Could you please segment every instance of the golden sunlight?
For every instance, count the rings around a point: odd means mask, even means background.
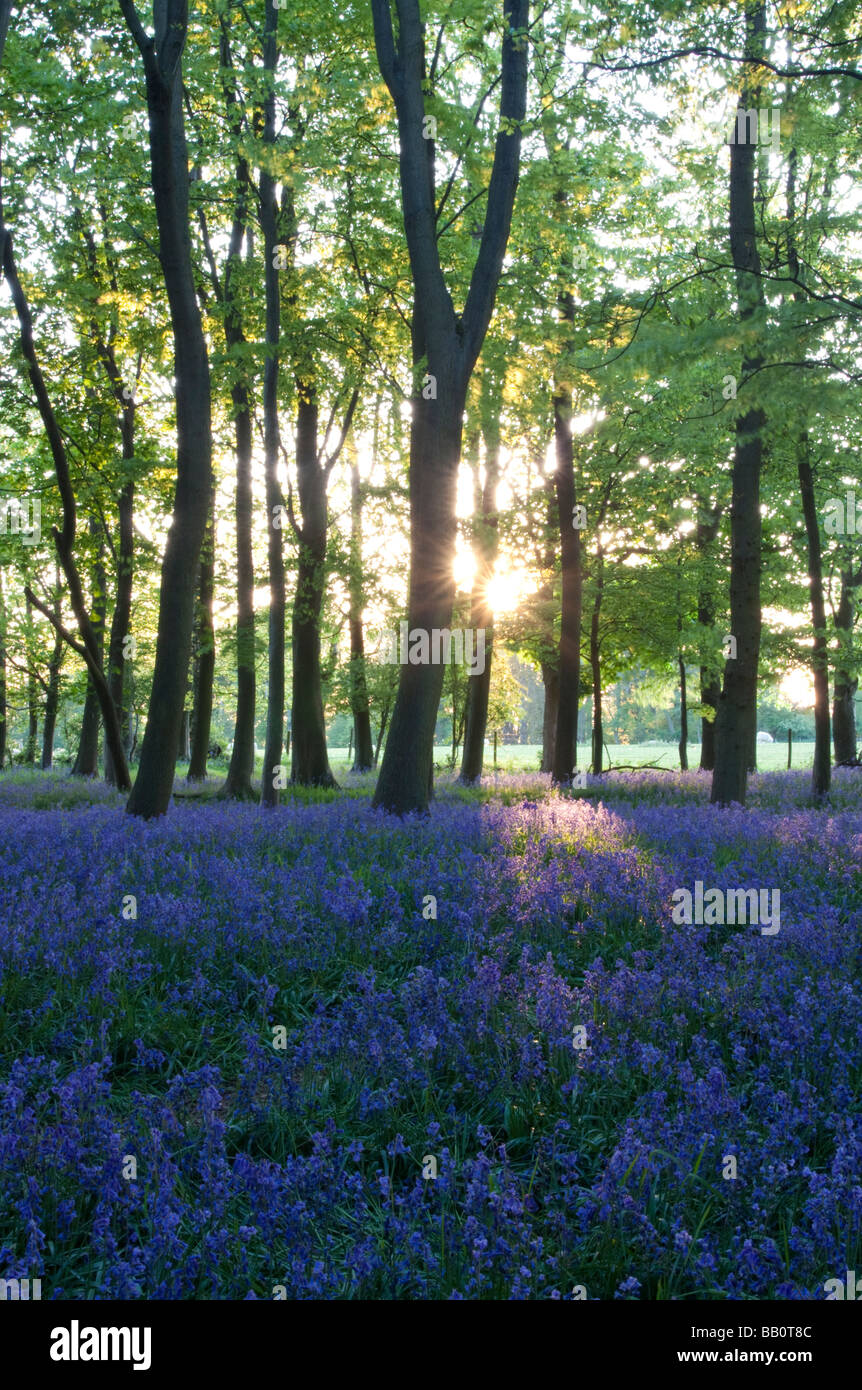
[[[799,669],[794,669],[786,674],[779,683],[779,690],[786,700],[795,707],[802,709],[814,707],[814,687],[812,678],[809,672]]]
[[[516,612],[532,587],[529,575],[523,569],[509,568],[502,568],[495,572],[487,586],[487,599],[494,616],[502,616]]]

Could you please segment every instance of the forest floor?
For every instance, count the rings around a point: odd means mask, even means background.
[[[614,773],[570,798],[557,795],[539,773],[502,774],[473,792],[442,776],[430,817],[401,823],[370,809],[368,778],[343,791],[290,797],[276,812],[204,799],[179,802],[157,823],[134,822],[109,788],[56,775],[4,774],[0,787],[0,1276],[41,1278],[43,1298],[825,1298],[824,1281],[862,1267],[862,1009],[858,973],[862,911],[862,774],[837,772],[830,806],[811,809],[806,772],[757,774],[747,810],[711,808],[707,775]],[[676,925],[673,893],[696,885],[780,890],[780,930],[767,936],[755,925]]]

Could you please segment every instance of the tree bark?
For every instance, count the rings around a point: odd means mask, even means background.
[[[44,716],[41,761],[42,770],[52,769],[54,743],[59,700],[60,673],[65,653],[65,643],[55,627],[55,641],[49,664],[49,676],[47,684]],[[58,566],[55,578],[55,596],[54,609],[56,621],[60,622],[60,574]]]
[[[559,695],[559,672],[556,665],[542,662],[541,669],[544,693],[541,772],[553,774],[555,740]]]
[[[99,764],[99,739],[101,719],[100,701],[92,673],[88,678],[79,744],[72,770],[73,775],[92,778],[98,776]],[[100,666],[103,662],[106,613],[106,575],[104,563],[104,540],[101,527],[97,520],[91,516],[89,526],[91,535],[98,538],[98,552],[92,568],[92,591],[91,620]]]
[[[215,492],[213,488],[209,518],[200,557],[195,652],[196,657],[193,702],[191,746],[187,781],[205,781],[207,774],[207,760],[210,743],[213,702],[213,684],[215,668],[215,638],[213,620],[215,525]]]
[[[232,752],[222,796],[239,800],[255,800],[257,796],[252,783],[255,759],[256,678],[254,592],[251,392],[241,358],[246,342],[240,293],[237,276],[240,269],[243,240],[248,235],[250,175],[247,159],[241,153],[242,117],[234,86],[226,74],[233,67],[226,23],[221,19],[221,55],[224,74],[223,89],[229,126],[237,144],[234,213],[226,262],[223,291],[225,339],[229,354],[237,354],[240,359],[231,388],[235,435],[236,471],[235,513],[237,580],[237,703]]]
[[[851,667],[852,634],[855,622],[855,588],[862,580],[862,571],[854,574],[849,562],[841,574],[841,587],[839,603],[834,615],[834,622],[838,643],[835,664],[832,723],[835,763],[842,763],[856,759],[857,739],[855,709],[855,696],[859,681]]]
[[[130,635],[134,560],[134,481],[128,480],[123,485],[119,500],[119,543],[115,601],[109,641],[108,680],[111,699],[117,714],[126,755],[129,751],[129,711],[126,696],[126,663],[125,640]],[[124,421],[123,434],[123,458],[131,460],[134,456],[134,421],[129,428]],[[112,784],[117,785],[117,773],[107,737],[105,747],[105,779]]]
[[[284,742],[285,690],[285,619],[286,607],[282,525],[283,501],[278,475],[280,437],[278,413],[278,382],[280,326],[281,321],[279,275],[277,263],[279,229],[274,177],[268,165],[261,169],[259,190],[261,227],[264,240],[266,345],[263,392],[265,476],[268,525],[268,563],[270,596],[268,626],[268,700],[261,798],[262,807],[278,806],[281,762]],[[271,149],[276,139],[275,72],[277,61],[277,11],[272,0],[265,0],[264,37],[264,68],[267,84],[264,105],[264,143]]]
[[[426,75],[423,27],[418,0],[396,0],[399,39],[394,38],[390,0],[371,0],[379,68],[395,104],[399,129],[402,206],[414,289],[412,349],[415,372],[425,365],[424,389],[414,386],[410,452],[411,549],[408,610],[409,629],[430,632],[449,627],[454,596],[453,566],[456,520],[457,475],[467,388],[492,315],[508,237],[517,183],[527,78],[526,26],[529,0],[502,0],[506,26],[501,65],[501,127],[497,137],[480,246],[462,316],[457,317],[439,260],[434,170],[434,141],[426,138],[423,91]],[[396,814],[427,813],[433,782],[433,741],[443,677],[443,664],[406,664],[401,668],[398,692],[373,804]]]
[[[709,552],[718,534],[723,508],[717,504],[704,514],[704,500],[699,498],[699,511],[695,540],[699,563],[697,606],[698,624],[704,629],[712,629],[715,621],[715,611],[713,591],[709,576],[704,572]],[[702,664],[699,669],[700,699],[701,704],[717,711],[722,686],[713,667]],[[712,719],[701,717],[701,741],[700,770],[713,771],[715,764],[715,714]]]
[[[28,598],[26,607],[27,691],[28,730],[23,752],[23,762],[27,765],[35,765],[38,730],[38,700],[36,686],[32,613],[32,603]]]
[[[207,352],[193,273],[189,219],[189,176],[182,98],[182,56],[187,34],[188,0],[165,0],[156,7],[156,34],[151,39],[141,26],[133,0],[120,0],[121,9],[143,57],[150,130],[151,176],[159,234],[159,255],[169,303],[173,335],[176,390],[177,476],[173,517],[163,560],[156,654],[152,690],[137,779],[128,803],[128,812],[148,819],[166,812],[171,796],[189,663],[200,552],[206,527],[213,484],[211,450],[211,390]]]
[[[575,525],[576,498],[571,424],[572,410],[572,391],[567,386],[557,391],[553,401],[556,462],[555,482],[560,536],[561,573],[561,614],[558,677],[558,697],[552,773],[553,782],[563,785],[571,784],[577,761],[578,716],[580,697],[580,652],[583,584],[580,528]],[[573,322],[574,306],[570,293],[563,296],[565,322]]]
[[[599,542],[596,573],[596,590],[592,610],[590,632],[590,661],[593,690],[592,752],[592,770],[595,775],[600,775],[603,771],[604,743],[602,697],[602,685],[599,629],[604,580],[603,571],[603,553]]]
[[[354,454],[351,460],[351,520],[349,606],[350,650],[350,698],[353,721],[353,742],[355,750],[352,771],[356,773],[370,771],[375,763],[365,663],[363,618],[362,489],[358,465]]]
[[[471,624],[474,631],[485,630],[485,658],[483,671],[471,674],[468,678],[463,730],[464,739],[459,781],[468,786],[478,783],[482,775],[488,716],[494,640],[494,615],[487,598],[488,586],[493,576],[499,545],[499,535],[496,496],[499,477],[500,439],[500,420],[504,372],[495,371],[490,364],[483,367],[480,405],[485,455],[485,478],[478,496],[474,550],[477,563],[471,597]],[[455,736],[454,701],[453,697],[453,740]]]
[[[336,785],[328,760],[320,665],[320,624],[326,571],[327,510],[326,493],[327,471],[320,466],[318,451],[318,409],[314,388],[308,383],[298,382],[299,396],[296,443],[297,477],[302,521],[297,533],[299,549],[297,581],[293,607],[292,642],[292,695],[291,718],[292,746],[291,781],[298,785],[328,787]]]
[[[236,382],[232,388],[235,417],[236,457],[236,500],[235,505],[237,562],[237,704],[232,753],[223,795],[242,800],[257,799],[252,782],[254,772],[256,691],[254,590],[254,570],[252,536],[253,513],[252,476],[252,436],[249,394],[245,382]]]
[[[828,797],[831,778],[831,736],[829,702],[829,663],[820,528],[816,505],[813,472],[810,461],[810,445],[808,431],[803,428],[798,445],[797,465],[807,544],[808,575],[813,633],[812,668],[815,697],[814,706],[815,744],[812,777],[812,795],[816,802]],[[792,278],[798,282],[801,270],[797,251],[795,230],[796,216],[796,180],[798,156],[794,146],[788,160],[787,190],[788,262]],[[800,300],[801,294],[796,290],[794,298]]]
[[[760,591],[761,559],[760,476],[764,450],[765,413],[756,406],[737,419],[732,479],[730,613],[732,634],[737,640],[737,656],[727,659],[716,724],[716,758],[711,795],[713,804],[745,803],[748,770],[756,744],[757,680],[762,616]],[[730,245],[736,276],[740,323],[747,324],[763,307],[755,212],[756,144],[734,139],[730,154]],[[762,52],[766,10],[761,0],[746,9],[746,55],[754,59]],[[762,364],[760,358],[745,352],[742,368],[743,386]],[[743,84],[742,105],[746,108],[758,106],[759,91]]]
[[[688,716],[687,693],[687,675],[684,657],[680,654],[678,661],[680,697],[680,733],[679,746],[680,767],[682,771],[688,771]]]
[[[831,737],[829,704],[828,649],[819,516],[817,512],[813,476],[809,455],[809,440],[806,432],[801,441],[798,459],[798,473],[807,540],[808,573],[813,633],[812,669],[815,697],[814,705],[815,743],[812,777],[812,794],[816,801],[828,796],[831,778]]]

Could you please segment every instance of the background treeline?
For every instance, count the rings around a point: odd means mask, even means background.
[[[201,780],[214,743],[230,754],[224,794],[275,803],[286,784],[332,785],[326,734],[347,719],[356,770],[379,766],[378,803],[397,811],[425,808],[432,791],[434,738],[446,737],[467,782],[481,775],[488,735],[528,718],[557,782],[570,781],[589,719],[595,772],[607,740],[648,731],[607,697],[645,680],[664,690],[682,755],[699,734],[716,801],[744,800],[759,716],[788,671],[811,671],[816,796],[828,791],[830,763],[854,757],[862,546],[855,527],[859,385],[860,16],[853,4],[615,4],[610,15],[591,5],[392,1],[322,5],[161,0],[139,12],[129,0],[31,6],[0,0],[3,272],[8,291],[0,322],[0,767],[16,755],[50,767],[55,739],[74,754],[74,770],[131,789],[130,810],[148,816],[166,809],[178,757]],[[370,640],[406,618],[412,627],[482,627],[488,633],[486,670],[381,665]],[[35,503],[41,507],[41,535],[21,530]],[[763,116],[728,132],[737,108]]]

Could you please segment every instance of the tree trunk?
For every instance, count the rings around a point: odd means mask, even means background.
[[[278,256],[278,220],[274,177],[267,166],[260,173],[260,218],[264,244],[266,344],[263,392],[265,477],[268,524],[268,563],[270,596],[268,626],[268,700],[261,798],[262,807],[276,807],[279,802],[280,773],[284,738],[285,697],[285,618],[286,608],[282,526],[283,502],[278,476],[279,443],[278,388],[280,325],[281,319]],[[267,84],[264,106],[264,144],[272,147],[276,142],[275,73],[277,62],[277,12],[272,0],[266,0],[264,26],[264,66]]]
[[[232,385],[236,446],[236,498],[237,600],[237,705],[232,753],[223,795],[242,800],[257,799],[252,784],[255,756],[255,720],[256,698],[253,529],[252,462],[252,430],[249,391],[243,379]],[[226,271],[226,297],[228,306],[225,325],[229,346],[245,342],[239,320],[239,310],[233,298],[233,276]]]
[[[449,628],[454,598],[453,558],[455,545],[457,478],[465,395],[453,380],[443,378],[443,370],[435,360],[428,360],[432,369],[436,366],[440,400],[414,399],[410,451],[411,556],[409,578],[408,631],[423,633],[430,644],[432,630]],[[433,776],[433,746],[444,673],[443,663],[409,664],[401,666],[399,685],[376,791],[374,804],[396,813],[427,812]],[[417,644],[412,654],[422,656]]]
[[[592,770],[595,775],[600,775],[603,771],[604,743],[602,700],[602,685],[600,655],[599,624],[603,591],[603,560],[600,553],[598,561],[596,593],[593,606],[590,631],[590,660],[593,690],[592,759]]]
[[[388,721],[390,712],[388,704],[382,709],[379,731],[374,753],[374,766],[377,767],[379,759],[380,751]]]
[[[256,669],[254,595],[251,391],[242,358],[246,343],[240,290],[237,278],[242,266],[243,240],[251,251],[249,219],[250,170],[242,149],[243,116],[230,73],[233,67],[227,18],[220,17],[223,91],[228,122],[236,147],[234,213],[226,260],[223,290],[220,295],[224,308],[224,329],[228,355],[238,358],[231,390],[235,434],[236,476],[235,510],[236,548],[237,619],[236,633],[237,701],[232,751],[226,781],[219,794],[226,799],[257,800],[252,782],[255,760]]]
[[[55,642],[49,664],[49,677],[47,685],[43,730],[41,765],[42,770],[52,769],[54,741],[59,701],[60,673],[65,652],[65,644],[55,627]],[[60,574],[58,565],[55,578],[55,599],[54,608],[56,623],[60,623]]]
[[[688,770],[688,725],[687,682],[685,660],[681,654],[678,659],[680,695],[680,732],[679,747],[680,767],[683,772]]]
[[[576,498],[571,424],[572,398],[570,389],[566,387],[554,396],[554,425],[556,460],[557,465],[555,479],[560,538],[561,572],[561,615],[559,651],[557,712],[552,770],[553,781],[562,785],[571,784],[577,761],[578,714],[580,699],[580,651],[582,608],[582,567],[580,527],[576,525]],[[573,321],[574,308],[570,293],[562,296],[564,316],[567,322]],[[594,612],[594,623],[599,621]]]
[[[542,662],[541,669],[544,693],[541,772],[546,773],[553,773],[555,740],[559,695],[559,674],[557,666]]]
[[[495,372],[490,365],[484,365],[480,402],[485,453],[485,479],[478,497],[474,551],[477,563],[471,598],[471,623],[474,633],[484,629],[485,655],[483,671],[469,674],[463,728],[464,740],[459,780],[466,785],[478,784],[482,774],[487,727],[494,642],[494,615],[487,598],[488,586],[492,578],[499,546],[498,516],[496,508],[496,492],[499,479],[500,423],[504,370]],[[454,702],[453,698],[453,737],[454,733]]]
[[[252,435],[249,396],[244,383],[235,383],[232,391],[235,413],[236,453],[236,503],[237,589],[237,704],[232,753],[223,795],[242,800],[257,799],[252,782],[255,758],[255,722],[256,700],[254,577],[252,534],[253,517],[252,474]]]
[[[292,744],[291,781],[297,785],[328,787],[336,786],[328,761],[320,663],[320,624],[326,573],[327,508],[326,497],[327,474],[318,461],[318,409],[314,390],[309,384],[300,382],[296,442],[297,472],[302,521],[298,534],[299,553],[297,581],[293,607],[292,642],[292,695],[291,718]]]
[[[213,701],[213,685],[215,666],[215,640],[213,618],[215,523],[215,492],[213,488],[209,520],[201,551],[198,590],[198,605],[196,631],[196,665],[194,682],[191,748],[187,781],[206,780],[208,753],[210,742]]]
[[[124,483],[119,500],[119,547],[116,583],[117,587],[109,643],[109,661],[108,680],[111,697],[119,722],[125,750],[128,757],[129,711],[126,696],[126,638],[130,636],[134,555],[134,481]],[[133,416],[129,423],[123,422],[123,458],[131,460],[134,456],[134,426]],[[109,741],[106,737],[105,748],[105,779],[116,786],[117,776]]]
[[[828,796],[831,778],[831,739],[829,701],[829,661],[823,577],[820,526],[817,512],[808,431],[803,429],[799,440],[797,465],[807,542],[808,575],[813,633],[812,668],[815,698],[814,705],[815,743],[812,777],[812,794],[815,801],[820,801]],[[788,227],[788,261],[791,275],[795,281],[799,278],[800,268],[795,238],[797,150],[793,147],[788,162],[787,195]],[[797,300],[801,297],[798,291],[794,296]]]
[[[835,666],[832,719],[835,763],[841,763],[855,759],[857,747],[855,696],[859,681],[851,669],[852,635],[855,619],[855,587],[862,577],[862,573],[854,575],[850,563],[841,573],[841,587],[839,604],[835,613],[834,622],[838,643]]]
[[[713,771],[715,766],[715,716],[711,719],[701,717],[701,745],[700,770]],[[720,682],[711,667],[700,665],[700,696],[701,704],[717,711],[721,690]],[[715,618],[712,594],[701,588],[698,595],[698,623],[705,628],[712,628]]]
[[[698,497],[699,511],[696,532],[696,546],[699,564],[697,604],[697,616],[699,625],[706,630],[714,627],[715,615],[713,588],[710,576],[705,571],[710,550],[717,536],[721,521],[723,508],[716,504],[704,515],[705,501]],[[700,703],[716,712],[721,692],[721,684],[713,667],[701,665],[699,671]],[[700,770],[713,771],[715,763],[715,713],[711,719],[701,717],[701,741]]]
[[[183,112],[181,62],[187,33],[188,0],[166,0],[156,8],[157,30],[154,42],[143,33],[132,0],[120,0],[121,8],[144,60],[150,132],[151,175],[159,234],[159,255],[169,303],[174,343],[177,445],[177,475],[173,519],[168,535],[162,569],[156,655],[151,696],[138,773],[128,804],[128,812],[147,818],[163,814],[170,803],[188,673],[200,553],[208,518],[213,482],[211,456],[211,393],[208,358],[193,272],[189,223],[188,162]]]
[[[371,770],[374,764],[374,752],[365,666],[363,620],[362,491],[358,465],[354,455],[351,461],[351,537],[349,594],[350,660],[350,697],[353,720],[353,743],[356,750],[351,770],[357,773]]]
[[[176,760],[183,762],[189,762],[191,754],[190,743],[190,717],[189,712],[186,708],[182,714],[180,725],[178,744],[176,754]]]
[[[758,667],[762,617],[760,589],[761,559],[760,475],[763,457],[764,411],[756,406],[737,419],[732,479],[730,613],[737,654],[726,662],[716,724],[716,756],[711,795],[713,804],[745,803],[751,751],[756,748],[756,711]],[[755,214],[755,171],[756,145],[735,138],[730,148],[730,246],[736,274],[739,319],[744,325],[762,310],[763,300]],[[746,10],[746,55],[755,59],[762,51],[766,12],[760,0]],[[762,365],[758,356],[745,352],[742,368],[743,383]],[[744,82],[741,105],[747,109],[758,105],[759,91]]]
[[[434,171],[434,140],[426,138],[423,89],[427,78],[424,35],[419,0],[399,0],[397,44],[393,31],[390,0],[372,0],[375,43],[381,72],[395,105],[398,118],[402,204],[414,291],[411,353],[417,377],[423,365],[427,370],[421,387],[414,385],[410,454],[411,553],[408,627],[426,634],[449,626],[454,596],[453,564],[456,527],[457,472],[460,458],[462,422],[468,384],[490,323],[510,229],[518,175],[527,78],[527,46],[523,39],[529,8],[528,0],[503,0],[504,34],[501,65],[501,119],[485,206],[485,220],[463,313],[457,317],[439,258]],[[402,665],[396,702],[373,804],[396,814],[427,811],[433,783],[433,741],[443,677],[442,663]]]
[[[814,642],[812,654],[812,667],[815,697],[814,707],[815,745],[812,778],[812,794],[817,801],[828,795],[831,777],[830,718],[829,706],[828,650],[819,522],[816,506],[813,477],[809,457],[809,441],[806,433],[800,442],[798,461],[798,475],[807,537],[808,573]]]
[[[99,768],[99,739],[101,720],[100,699],[91,673],[88,678],[79,744],[72,770],[73,775],[88,777],[97,777]],[[100,524],[91,516],[89,527],[92,536],[98,535],[99,545],[98,555],[92,569],[92,589],[91,622],[100,666],[103,660],[106,612],[106,576],[103,557],[104,541]]]

